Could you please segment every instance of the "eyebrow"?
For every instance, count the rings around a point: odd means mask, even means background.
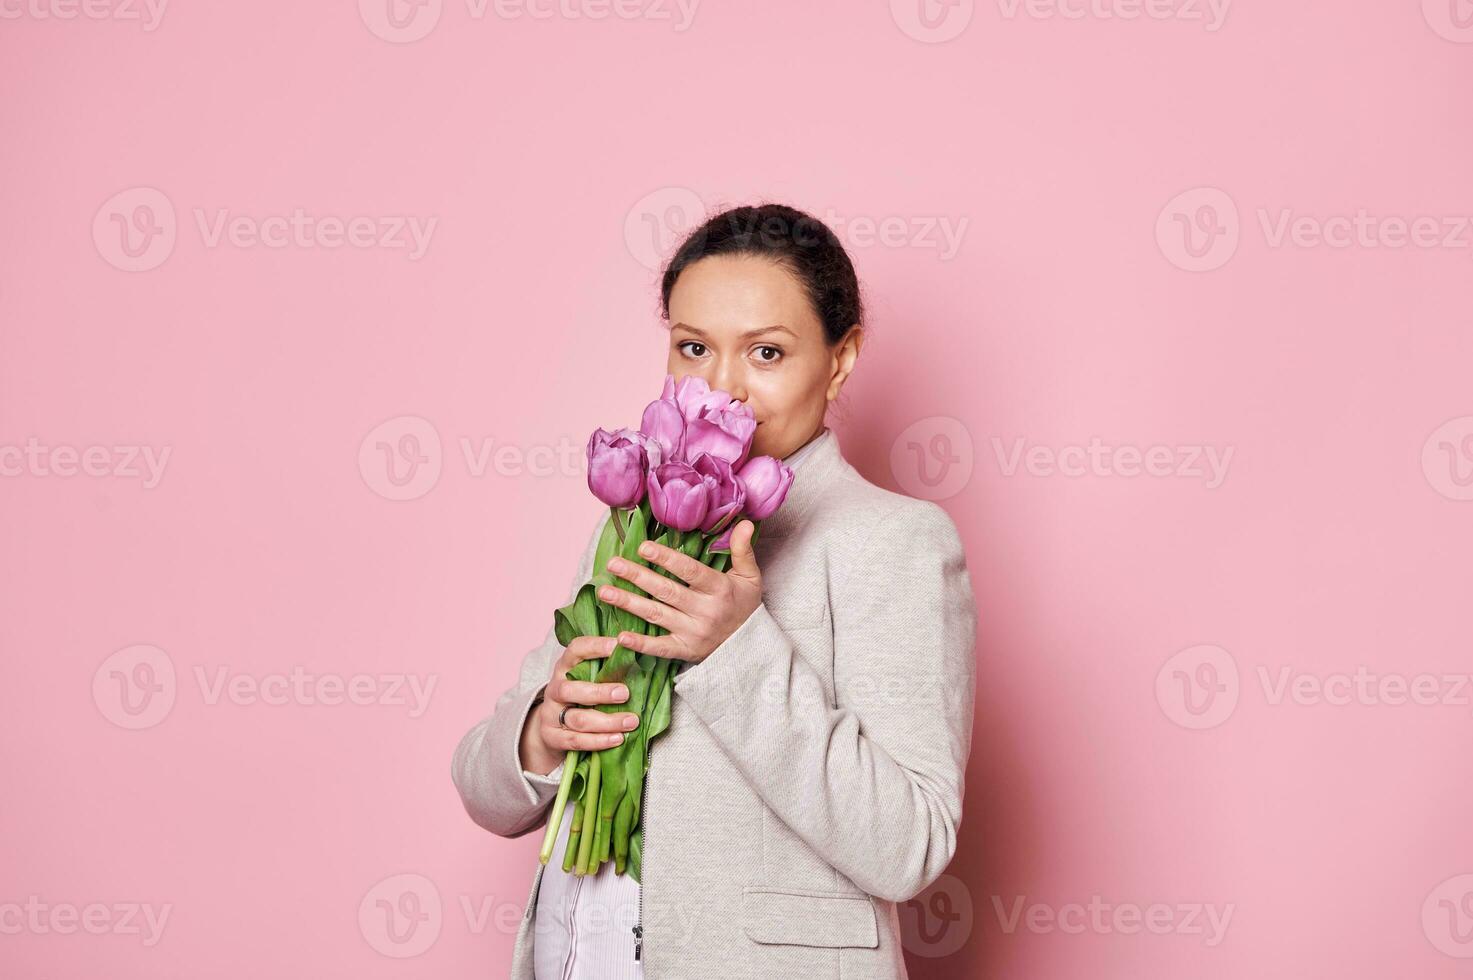
[[[770,326],[756,328],[745,332],[739,335],[738,339],[744,340],[773,331],[782,331],[792,336],[796,339],[798,335],[792,330],[781,324],[775,324]],[[695,327],[682,323],[675,323],[671,329],[682,329],[702,337],[708,337],[706,333]]]

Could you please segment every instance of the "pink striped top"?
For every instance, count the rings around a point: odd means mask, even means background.
[[[553,855],[542,877],[535,912],[533,948],[536,980],[642,980],[642,962],[634,959],[635,946],[633,928],[638,918],[639,884],[628,875],[617,875],[612,861],[605,863],[596,874],[581,877],[562,871],[563,858],[572,823],[571,805],[564,815]],[[562,778],[562,763],[546,776],[524,771],[526,779],[555,789]]]

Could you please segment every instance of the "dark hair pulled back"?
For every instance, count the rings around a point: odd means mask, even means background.
[[[692,264],[710,256],[733,255],[765,257],[780,264],[801,283],[823,326],[826,343],[831,347],[840,341],[853,325],[863,323],[863,307],[858,280],[851,260],[834,232],[821,220],[789,206],[774,203],[730,208],[712,217],[689,234],[666,266],[661,285],[661,312],[668,319],[671,293],[681,273]]]

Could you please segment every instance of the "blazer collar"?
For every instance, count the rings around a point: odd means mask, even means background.
[[[778,510],[761,523],[761,538],[784,537],[802,525],[816,503],[824,494],[825,486],[837,474],[844,463],[837,436],[831,428],[825,426],[818,435],[783,460],[794,472],[794,480],[784,501]]]

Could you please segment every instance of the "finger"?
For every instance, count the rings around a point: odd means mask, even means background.
[[[690,610],[694,607],[695,597],[692,591],[684,585],[645,566],[616,557],[608,561],[608,570],[620,578],[630,582],[658,601],[677,609]]]
[[[742,520],[733,531],[730,544],[730,550],[732,562],[730,573],[754,582],[760,581],[760,572],[751,542],[756,526],[749,520]]]
[[[609,748],[622,743],[625,737],[624,733],[593,733],[575,732],[554,726],[544,733],[543,740],[553,751],[596,751]]]
[[[624,609],[648,623],[660,626],[672,632],[679,627],[687,627],[693,623],[693,619],[684,612],[650,598],[639,596],[624,589],[613,586],[603,586],[599,592],[599,598],[608,603]]]
[[[692,655],[685,642],[673,633],[659,636],[649,636],[641,634],[621,633],[618,642],[627,648],[636,652],[674,660],[690,660]]]
[[[603,683],[562,679],[554,683],[550,683],[544,700],[556,703],[560,706],[569,704],[586,705],[611,704],[622,704],[628,701],[629,693],[626,685],[618,683]]]
[[[599,636],[579,636],[572,639],[558,660],[559,674],[566,672],[585,660],[609,656],[617,645],[615,639]]]
[[[566,728],[577,732],[602,733],[634,730],[637,726],[639,716],[630,712],[607,712],[581,707],[575,707],[567,711],[563,717]],[[552,727],[560,727],[557,722],[557,716],[553,716]]]
[[[720,573],[685,553],[653,541],[646,541],[640,545],[639,552],[641,556],[673,573],[695,590],[709,594],[716,594],[720,584]]]

